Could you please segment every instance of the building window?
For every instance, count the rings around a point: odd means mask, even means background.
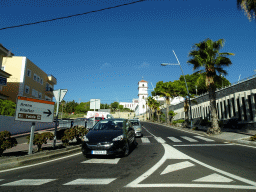
[[[144,84],[141,85],[144,87]]]
[[[40,84],[44,85],[43,84],[43,79],[41,77],[40,82]]]
[[[27,69],[27,76],[30,77],[31,77],[31,70]]]
[[[144,95],[142,98],[144,99]]]
[[[34,74],[33,79],[35,82],[37,80],[37,76],[38,75]]]
[[[42,97],[42,93],[40,91],[38,94],[38,98],[41,99]]]
[[[25,93],[28,94],[29,94],[30,87],[26,85],[25,88]]]
[[[40,80],[40,77],[38,75],[37,77],[37,81],[39,84]]]
[[[51,98],[47,96],[45,96],[45,100],[47,101],[51,101]]]
[[[5,66],[2,66],[1,69],[3,71],[5,71]]]
[[[34,89],[32,89],[32,96],[36,97],[37,99],[38,97],[38,91]]]

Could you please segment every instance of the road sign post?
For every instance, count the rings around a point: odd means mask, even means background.
[[[57,129],[58,117],[59,103],[61,102],[68,90],[66,89],[57,89],[59,90],[54,90],[53,93],[56,100],[57,107],[56,110],[56,118],[55,125],[54,138],[53,147],[54,149],[56,145],[57,135]]]
[[[33,144],[34,134],[35,126],[35,122],[32,122],[31,130],[30,137],[29,148],[28,153],[29,155],[32,154],[33,148],[32,149]]]
[[[91,99],[90,102],[90,109],[94,109],[94,123],[93,123],[95,126],[95,109],[100,109],[100,99]]]

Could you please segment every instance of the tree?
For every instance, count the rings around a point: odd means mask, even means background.
[[[0,115],[13,116],[15,115],[16,105],[15,103],[9,100],[4,100],[0,99]]]
[[[166,110],[167,124],[170,124],[169,111],[170,99],[179,96],[184,95],[186,92],[186,90],[182,82],[177,80],[173,82],[165,82],[161,81],[157,82],[156,87],[154,90],[155,94],[161,96],[161,97],[165,97],[166,105]]]
[[[82,102],[75,107],[75,112],[78,113],[85,113],[89,110],[86,109],[86,104],[88,103]]]
[[[255,18],[256,12],[256,1],[254,0],[237,0],[237,7],[240,11],[242,9],[245,13],[249,21],[251,21],[251,19],[255,19],[256,17]]]
[[[205,81],[209,94],[210,105],[211,113],[211,120],[212,124],[211,128],[209,128],[207,132],[210,134],[220,134],[220,128],[218,124],[218,121],[216,105],[216,87],[215,82],[221,80],[220,74],[226,75],[227,73],[223,68],[232,64],[231,60],[225,56],[234,55],[233,53],[224,52],[223,54],[218,51],[224,46],[224,39],[220,39],[216,41],[212,41],[209,37],[208,39],[194,45],[192,51],[188,54],[192,58],[186,62],[193,65],[193,70],[197,70],[201,69],[199,74],[205,72],[206,76]]]
[[[123,111],[124,107],[123,105],[119,105],[118,107],[121,111],[122,109]]]
[[[206,73],[198,74],[200,73],[192,73],[194,74],[189,74],[185,75],[185,77],[187,84],[189,92],[192,95],[190,96],[196,95],[200,95],[207,92],[208,91],[205,83],[206,75]],[[221,81],[216,82],[216,88],[220,88],[225,87],[231,84],[225,77],[221,77]],[[179,79],[182,83],[183,81],[185,86],[185,83],[183,75],[181,75]]]
[[[112,104],[111,102],[111,107],[115,112],[117,108],[118,110],[119,103],[118,102],[114,102]]]
[[[149,120],[152,120],[152,114],[153,104],[153,100],[154,100],[150,95],[147,99],[147,101],[146,101],[150,111],[149,118]]]

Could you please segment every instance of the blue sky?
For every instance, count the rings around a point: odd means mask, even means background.
[[[236,0],[150,0],[142,2],[117,8],[56,21],[10,29],[0,30],[0,38],[3,45],[17,56],[25,56],[47,73],[51,74],[57,78],[55,89],[69,89],[64,99],[67,101],[86,102],[92,99],[101,99],[101,103],[111,103],[115,101],[129,102],[138,97],[138,82],[143,78],[149,82],[149,89],[152,89],[151,82],[155,86],[158,81],[175,81],[182,75],[179,66],[160,66],[161,63],[178,63],[172,51],[174,50],[180,62],[185,74],[193,74],[192,65],[187,64],[188,54],[192,49],[193,45],[209,38],[215,41],[219,39],[225,39],[225,45],[221,52],[230,52],[236,55],[230,57],[233,64],[225,70],[229,73],[226,77],[231,83],[236,82],[241,74],[241,79],[255,74],[256,65],[256,21],[249,21],[242,11],[237,10]],[[42,1],[24,0],[2,0],[0,7],[0,28],[57,18],[96,10],[131,2],[137,0],[90,0],[86,1],[60,0],[53,1],[49,0]]]

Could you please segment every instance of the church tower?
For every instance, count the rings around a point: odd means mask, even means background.
[[[148,95],[148,82],[142,79],[143,80],[139,81],[138,85],[138,89],[139,105],[139,114],[142,114],[146,112],[146,102]]]

